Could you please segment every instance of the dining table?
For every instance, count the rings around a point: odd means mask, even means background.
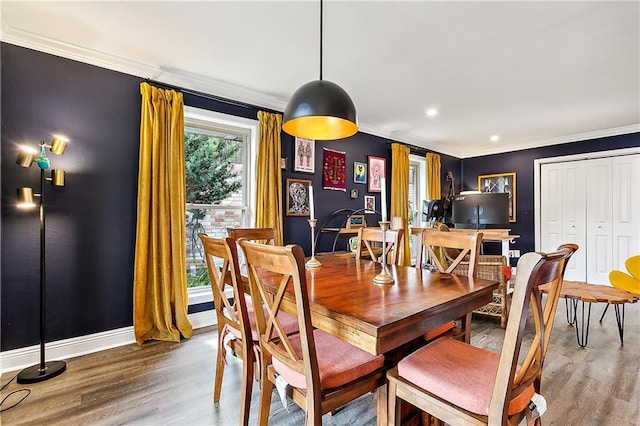
[[[374,277],[381,273],[382,267],[379,262],[335,255],[327,253],[315,256],[320,262],[320,267],[306,268],[306,276],[312,325],[372,354],[385,354],[385,367],[391,368],[402,358],[425,343],[423,336],[426,332],[452,320],[457,319],[490,302],[499,283],[495,281],[437,272],[409,266],[387,265],[387,272],[393,279],[393,283],[382,285],[374,283]],[[387,388],[383,386],[377,390],[377,424],[386,424],[387,414]],[[295,315],[295,303],[292,287],[284,297],[282,309]]]

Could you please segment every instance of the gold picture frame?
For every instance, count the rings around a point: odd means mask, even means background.
[[[487,175],[478,175],[478,191],[496,193],[508,193],[510,202],[509,207],[509,222],[516,222],[516,172],[512,172],[508,173],[504,173]]]

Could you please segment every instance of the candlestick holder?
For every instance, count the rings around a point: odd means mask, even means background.
[[[308,221],[310,226],[311,234],[311,246],[312,254],[310,259],[306,262],[305,266],[308,268],[316,268],[322,266],[321,262],[316,259],[315,254],[315,230],[317,219],[309,219]]]
[[[386,232],[389,227],[390,223],[389,221],[381,221],[379,222],[382,232],[382,254],[380,260],[382,268],[381,272],[373,278],[373,283],[383,285],[393,284],[394,280],[388,270],[387,264],[386,253]]]

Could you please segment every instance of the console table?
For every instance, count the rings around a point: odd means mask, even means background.
[[[626,291],[605,285],[594,284],[590,284],[582,282],[564,281],[560,293],[560,297],[565,298],[567,314],[567,322],[575,327],[578,345],[586,348],[588,341],[589,325],[590,321],[591,307],[592,303],[606,303],[614,306],[619,336],[622,346],[623,342],[624,318],[624,305],[627,303],[636,303],[639,298],[635,295]],[[577,313],[578,302],[582,302],[581,307],[581,320],[578,325]],[[544,293],[548,292],[549,284],[545,284],[539,287],[540,291]],[[585,322],[585,303],[589,304]],[[602,322],[606,308],[599,321]],[[622,310],[619,309],[622,304]]]

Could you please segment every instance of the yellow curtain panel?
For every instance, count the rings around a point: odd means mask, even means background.
[[[439,154],[431,153],[426,153],[427,173],[427,198],[431,200],[441,198],[441,160]]]
[[[142,94],[136,236],[134,266],[133,319],[135,337],[138,345],[147,340],[180,341],[181,337],[189,338],[192,334],[192,327],[187,318],[188,300],[186,282],[185,180],[184,169],[184,118],[182,94],[171,90],[161,90],[143,82],[139,88]]]
[[[282,183],[280,164],[281,150],[281,137],[282,115],[260,111],[258,113],[259,126],[257,162],[256,227],[273,227],[276,232],[276,245],[283,245]]]
[[[410,150],[407,146],[397,143],[391,144],[392,152],[391,199],[391,216],[401,218],[405,235],[401,252],[402,264],[409,266],[411,263],[410,259],[408,218],[409,214],[408,196],[409,190],[409,158]]]

